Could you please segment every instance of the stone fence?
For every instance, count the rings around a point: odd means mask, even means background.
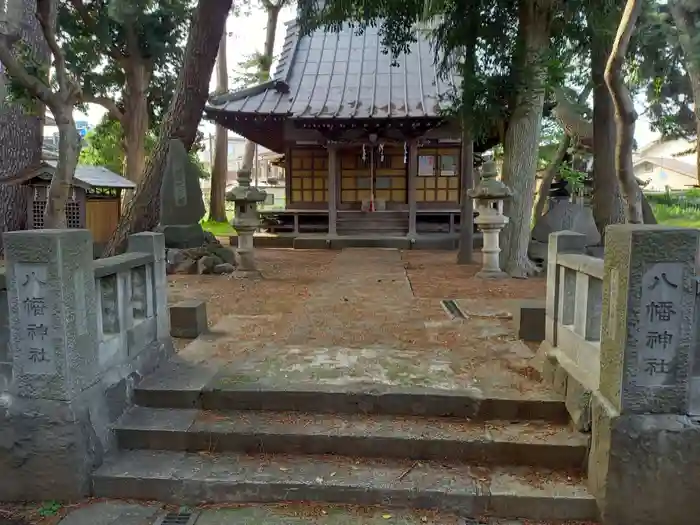
[[[93,243],[88,230],[33,230],[5,233],[6,269],[0,300],[0,368],[4,382],[0,383],[4,413],[0,417],[0,470],[6,474],[0,480],[0,500],[74,499],[89,494],[89,475],[114,443],[110,426],[130,406],[134,385],[172,353],[167,305],[164,240],[162,234],[144,233],[130,236],[127,254],[93,261]]]
[[[539,352],[542,375],[564,398],[572,421],[579,430],[592,433],[587,472],[590,490],[597,499],[603,523],[614,525],[671,525],[687,523],[687,516],[700,515],[700,502],[695,487],[700,486],[700,343],[698,268],[700,249],[700,230],[644,225],[614,225],[607,229],[604,260],[585,255],[585,236],[564,230],[549,236],[547,276],[546,335]]]

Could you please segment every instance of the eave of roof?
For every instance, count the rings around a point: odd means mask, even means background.
[[[383,53],[377,28],[369,27],[360,34],[347,25],[338,33],[319,30],[301,38],[297,21],[288,23],[282,54],[275,75],[275,80],[230,94],[213,97],[205,111],[207,117],[220,122],[223,114],[254,116],[282,115],[295,119],[405,119],[422,118],[441,119],[445,102],[456,90],[458,78],[453,74],[444,79],[438,74],[429,42],[419,35],[418,41],[411,46],[411,53],[400,55],[393,64],[391,58]]]

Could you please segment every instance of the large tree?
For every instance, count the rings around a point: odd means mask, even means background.
[[[15,99],[29,105],[40,103],[49,108],[59,130],[59,161],[50,185],[44,217],[44,226],[50,228],[66,228],[65,204],[70,194],[73,176],[77,165],[80,148],[80,141],[73,116],[74,107],[80,100],[80,88],[67,66],[65,49],[58,42],[55,24],[55,5],[52,0],[35,0],[34,11],[53,60],[54,78],[49,83],[49,71],[34,53],[27,52],[26,46],[12,29],[0,36],[0,59],[10,80],[10,88]],[[13,176],[21,179],[23,174]]]
[[[197,135],[197,130],[209,92],[209,83],[216,59],[221,36],[232,4],[232,0],[199,0],[193,16],[189,31],[183,63],[177,81],[175,92],[159,131],[159,139],[148,162],[133,199],[129,203],[105,251],[106,255],[112,255],[123,247],[129,234],[153,229],[158,224],[160,211],[160,194],[162,178],[170,142],[173,138],[180,140],[187,150],[191,150]]]
[[[44,108],[38,105],[33,108],[28,108],[20,102],[10,103],[7,99],[8,85],[9,79],[0,72],[0,148],[2,152],[0,159],[0,181],[6,178],[11,178],[29,166],[36,164],[40,161],[42,141],[42,125]],[[24,0],[11,5],[16,8],[6,13],[7,24],[26,46],[26,51],[32,55],[31,60],[48,69],[49,52],[41,28],[35,16],[36,0]],[[25,229],[27,221],[28,188],[17,184],[0,184],[0,232]],[[2,238],[0,234],[0,255],[2,252]]]
[[[225,196],[228,174],[228,130],[217,123],[215,134],[215,142],[214,157],[211,172],[211,181],[209,211],[209,221],[222,222],[227,222]],[[225,29],[222,35],[217,58],[217,79],[216,94],[224,94],[228,92],[228,75],[227,42],[228,33]]]
[[[642,195],[634,175],[632,156],[633,150],[635,125],[637,116],[632,97],[628,88],[624,81],[622,69],[629,49],[630,41],[643,6],[643,0],[627,0],[608,61],[605,72],[605,80],[612,96],[615,108],[615,120],[617,129],[616,146],[616,172],[622,195],[626,205],[626,220],[631,223],[644,223],[643,215]]]
[[[69,70],[81,81],[81,102],[97,104],[105,108],[113,119],[121,123],[124,137],[123,145],[126,155],[124,176],[137,183],[145,166],[147,134],[153,121],[158,121],[165,112],[174,90],[177,73],[181,65],[187,26],[192,10],[192,0],[58,0],[60,27]]]

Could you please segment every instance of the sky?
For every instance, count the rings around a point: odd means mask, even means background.
[[[256,51],[262,51],[265,39],[266,13],[261,9],[255,9],[249,16],[229,17],[227,24],[227,31],[229,32],[227,49],[228,59],[229,78],[233,77],[239,64]],[[651,131],[648,120],[642,116],[637,121],[635,136],[638,146],[642,147],[660,136],[656,133]],[[282,10],[279,18],[275,46],[275,56],[279,55],[284,41],[285,33],[285,23],[294,16],[294,7],[287,7]],[[98,123],[106,111],[100,106],[90,104],[86,115],[76,112],[76,119],[86,120],[93,126]],[[214,125],[206,121],[202,121],[200,128],[207,135],[214,132]],[[214,90],[216,77],[212,75],[210,91]],[[637,109],[641,114],[641,108]]]

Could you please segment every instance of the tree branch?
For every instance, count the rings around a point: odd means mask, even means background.
[[[106,109],[113,118],[123,124],[124,113],[118,106],[115,100],[108,97],[97,96],[82,94],[80,97],[80,101],[84,103],[90,103],[99,105]]]
[[[36,0],[37,7],[36,16],[40,24],[45,39],[51,52],[54,57],[54,66],[59,87],[64,96],[70,96],[73,91],[77,91],[77,87],[71,81],[67,69],[65,57],[57,41],[55,31],[52,22],[52,7],[51,0]]]
[[[643,223],[643,199],[634,175],[632,156],[635,126],[637,116],[631,95],[623,79],[622,68],[629,46],[630,40],[642,8],[642,0],[627,0],[605,70],[605,80],[611,94],[615,108],[617,133],[616,154],[616,170],[622,196],[626,204],[626,217],[628,222],[638,224]]]
[[[88,26],[93,34],[97,34],[97,24],[86,7],[82,0],[69,0],[69,2],[77,13],[85,25]],[[116,60],[120,59],[121,53],[116,48],[110,45],[106,45],[104,49],[106,53],[112,58]]]
[[[9,46],[7,36],[0,38],[0,62],[8,72],[11,79],[17,82],[30,92],[30,94],[35,97],[48,106],[58,103],[56,95],[49,87],[37,77],[30,74],[24,66],[16,59]]]

